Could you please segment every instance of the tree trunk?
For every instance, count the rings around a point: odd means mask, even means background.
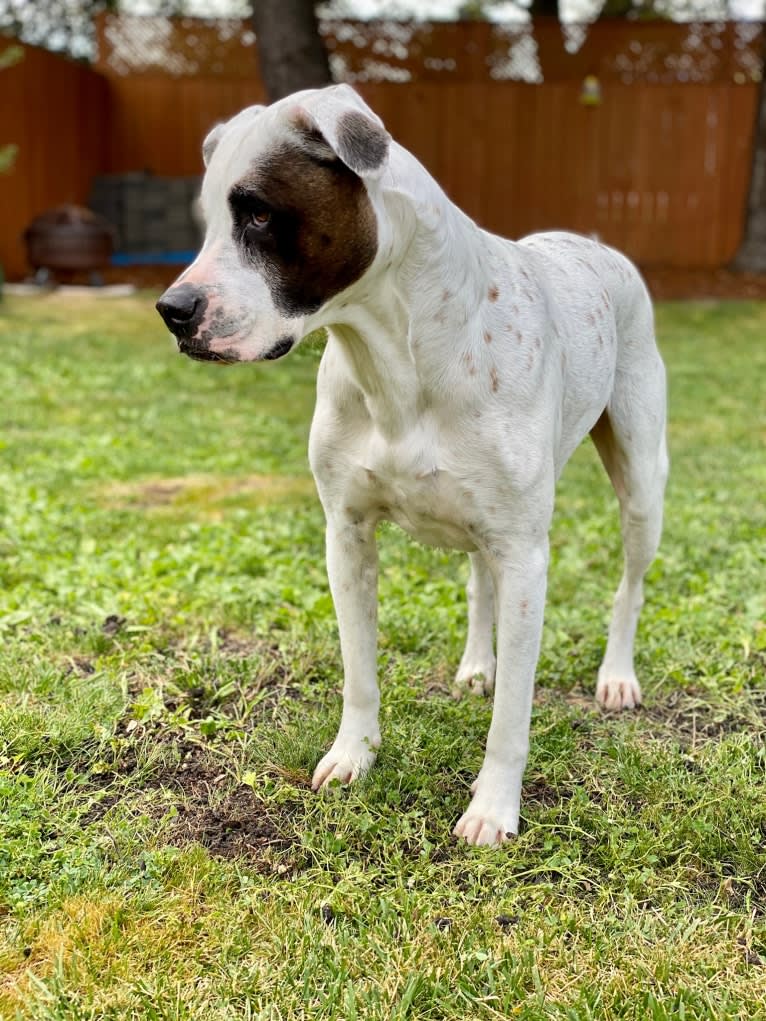
[[[314,0],[253,0],[252,20],[256,36],[262,77],[270,100],[274,101],[300,89],[322,86],[331,83],[332,79],[326,51],[318,30],[318,22],[314,8]]]
[[[755,132],[751,175],[743,240],[732,266],[739,271],[766,272],[766,59],[764,65],[756,113]]]
[[[530,12],[533,17],[542,16],[559,17],[559,0],[533,0],[529,8]]]
[[[599,15],[599,20],[603,20],[624,18],[634,10],[632,0],[605,0],[604,4]]]

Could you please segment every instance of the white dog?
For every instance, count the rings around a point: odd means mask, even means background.
[[[351,88],[344,85],[298,93],[267,108],[251,107],[209,133],[203,149],[207,169],[201,196],[208,231],[202,251],[157,305],[186,355],[219,362],[281,358],[308,332],[325,326],[330,334],[319,372],[317,404],[310,437],[310,461],[327,521],[327,567],[338,619],[344,668],[343,714],[335,742],[316,767],[312,787],[352,780],[372,765],[380,742],[376,669],[377,561],[375,530],[380,519],[392,520],[422,542],[469,552],[468,639],[456,677],[458,688],[496,694],[484,761],[455,832],[473,844],[496,845],[517,832],[545,598],[549,532],[556,480],[580,440],[590,432],[620,501],[625,562],[595,696],[606,709],[633,708],[641,698],[632,662],[644,575],[659,545],[667,464],[665,440],[665,372],[654,341],[651,300],[635,268],[617,252],[583,237],[560,233],[534,235],[514,244],[481,230],[456,207],[412,155],[390,139],[381,122]],[[497,662],[493,649],[493,625],[497,625]]]

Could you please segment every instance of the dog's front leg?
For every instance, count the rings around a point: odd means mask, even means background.
[[[548,555],[547,537],[544,541],[530,537],[529,545],[515,544],[512,550],[488,559],[495,581],[498,619],[497,632],[497,667],[493,714],[482,768],[472,788],[473,795],[470,805],[456,826],[454,833],[477,845],[497,845],[518,831],[522,779],[527,759],[535,672],[540,646],[545,598]]]
[[[374,534],[374,525],[344,517],[328,520],[326,536],[327,567],[339,628],[344,672],[343,705],[341,723],[333,746],[317,765],[312,778],[312,787],[315,791],[336,778],[345,783],[355,779],[372,765],[380,740],[378,713],[380,701],[376,675],[377,623],[377,550]]]

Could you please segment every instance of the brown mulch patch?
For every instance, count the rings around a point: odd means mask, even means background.
[[[745,300],[766,300],[766,274],[737,273],[725,268],[711,269],[681,269],[673,267],[642,267],[642,272],[654,300],[726,299]]]

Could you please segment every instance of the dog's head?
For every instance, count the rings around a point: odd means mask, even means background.
[[[252,106],[210,132],[202,146],[206,170],[200,198],[207,230],[204,245],[196,260],[161,297],[156,307],[184,353],[198,359],[227,362],[272,359],[286,355],[305,333],[305,320],[366,274],[379,251],[378,220],[371,194],[388,161],[389,137],[378,118],[352,89],[343,85],[297,93],[269,107]]]

